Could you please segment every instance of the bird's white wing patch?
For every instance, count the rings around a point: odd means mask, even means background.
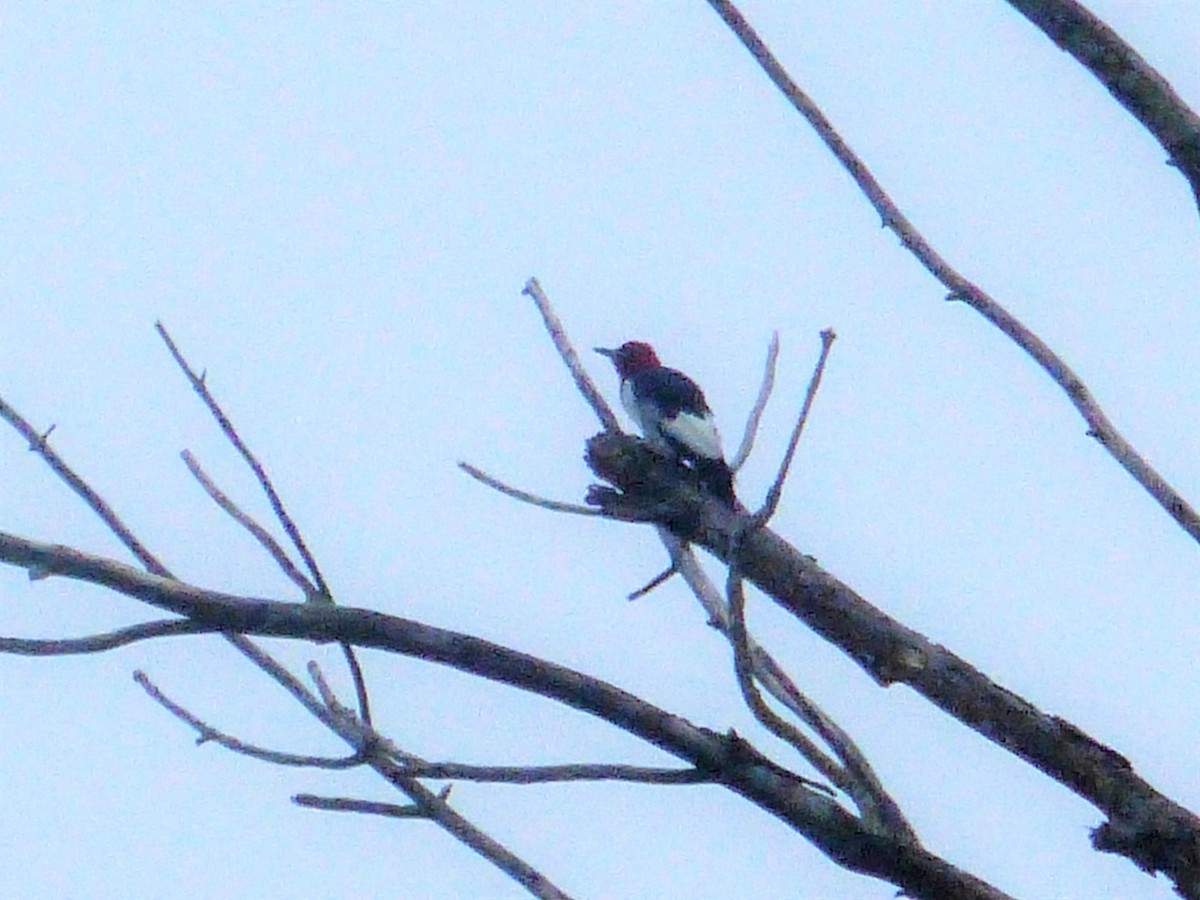
[[[699,416],[681,411],[675,418],[661,422],[659,427],[664,434],[677,441],[698,456],[711,459],[724,459],[721,440],[712,415]]]

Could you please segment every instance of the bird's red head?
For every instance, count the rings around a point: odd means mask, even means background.
[[[628,341],[616,349],[600,348],[594,348],[596,352],[608,357],[613,363],[619,375],[623,379],[639,371],[660,367],[661,364],[654,350],[649,344],[638,341]]]

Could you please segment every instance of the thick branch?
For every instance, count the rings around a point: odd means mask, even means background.
[[[739,559],[740,573],[819,634],[849,655],[881,685],[904,683],[965,724],[1093,803],[1110,818],[1092,836],[1096,848],[1125,855],[1146,870],[1167,872],[1185,897],[1200,897],[1200,818],[1160,793],[1135,773],[1128,760],[1059,717],[1051,716],[987,678],[965,660],[886,615],[769,529],[761,528],[747,535]],[[657,456],[630,437],[601,433],[589,441],[588,460],[595,473],[620,487],[622,504],[635,509],[641,504],[668,509],[668,522],[682,539],[704,546],[727,564],[730,544],[746,517],[683,483]]]
[[[1004,894],[914,844],[897,841],[868,830],[830,798],[812,790],[734,735],[724,735],[699,727],[595,678],[481,639],[368,610],[307,603],[296,604],[241,597],[209,591],[60,546],[41,544],[0,532],[0,561],[97,584],[224,630],[248,634],[340,642],[390,651],[442,664],[547,697],[603,719],[713,775],[716,780],[787,823],[846,868],[890,881],[916,897],[1002,898]],[[400,765],[375,757],[368,764],[420,804],[436,804],[437,799]],[[430,815],[453,834],[453,810],[433,810]]]
[[[1187,179],[1200,207],[1200,117],[1182,100],[1163,76],[1104,22],[1075,0],[1007,0],[1010,4],[1039,28],[1056,44],[1092,73],[1122,106],[1154,136],[1167,153],[1170,161]]]
[[[530,766],[483,766],[449,762],[405,762],[406,770],[416,777],[444,780],[455,780],[510,784],[534,784],[579,781],[619,781],[663,785],[689,785],[712,783],[717,780],[715,773],[694,768],[669,768],[647,767],[616,764],[573,764]]]

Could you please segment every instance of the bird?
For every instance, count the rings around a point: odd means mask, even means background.
[[[614,349],[598,347],[594,351],[611,360],[621,381],[620,394],[623,406],[651,445],[681,460],[696,472],[702,484],[718,499],[731,506],[737,505],[733,487],[733,474],[724,457],[720,436],[712,413],[701,389],[691,378],[677,370],[663,366],[652,346],[642,341],[629,341]]]

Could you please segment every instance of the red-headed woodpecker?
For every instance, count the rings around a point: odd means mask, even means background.
[[[718,498],[731,505],[736,505],[732,473],[724,458],[719,434],[703,393],[696,383],[679,371],[663,366],[653,348],[644,342],[630,341],[615,349],[594,348],[598,352],[611,360],[621,380],[620,396],[624,407],[650,444],[683,460],[700,476],[701,482]]]

